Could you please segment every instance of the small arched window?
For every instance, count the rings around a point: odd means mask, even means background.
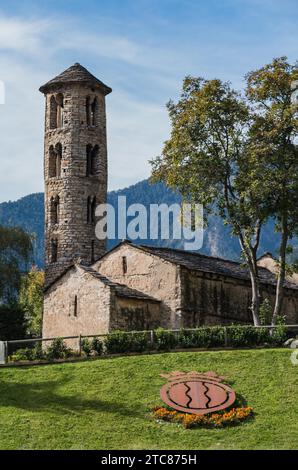
[[[96,121],[97,105],[97,98],[95,97],[91,105],[91,125],[94,126],[96,125]]]
[[[62,147],[61,143],[57,143],[55,147],[52,144],[49,149],[49,177],[60,177],[61,175],[62,152]]]
[[[90,96],[87,96],[86,99],[86,120],[87,126],[94,126],[96,125],[97,109],[97,100],[96,96],[93,100]]]
[[[89,143],[86,147],[86,176],[90,176],[92,173],[92,145],[90,144]]]
[[[61,176],[61,172],[62,156],[62,147],[61,143],[57,143],[55,147],[56,157],[56,177],[60,177]]]
[[[56,95],[57,111],[57,127],[63,127],[63,116],[64,100],[63,95],[64,94],[60,93]]]
[[[90,223],[91,221],[91,198],[92,197],[88,196],[87,201],[87,223]]]
[[[57,262],[58,256],[58,240],[56,239],[52,239],[51,242],[51,262],[53,263]]]
[[[90,98],[88,95],[86,98],[86,120],[87,126],[90,126]]]
[[[52,95],[50,99],[50,129],[55,129],[63,126],[63,115],[64,101],[63,94],[60,93],[56,95]]]
[[[50,129],[54,129],[57,128],[57,103],[54,95],[52,95],[50,99]]]
[[[95,214],[96,210],[96,197],[94,197],[91,204],[91,223],[95,223],[96,222],[96,218]]]
[[[99,146],[97,145],[96,144],[92,150],[91,155],[91,175],[96,175],[98,171],[98,162],[99,150]]]
[[[75,295],[74,300],[74,312],[73,312],[75,317],[77,317],[78,311],[78,300],[77,295]]]
[[[54,197],[51,198],[50,204],[51,208],[50,206],[51,223],[54,224],[59,224],[59,215],[60,201],[59,196]]]
[[[55,177],[56,175],[56,153],[54,148],[52,144],[49,149],[49,177]]]

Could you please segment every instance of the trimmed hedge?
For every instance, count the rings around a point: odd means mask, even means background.
[[[98,356],[104,354],[115,354],[139,352],[154,350],[166,351],[178,349],[199,348],[236,347],[282,346],[287,337],[285,325],[279,324],[271,333],[270,328],[249,326],[237,326],[237,325],[226,327],[217,326],[211,327],[201,327],[190,330],[184,329],[176,331],[171,331],[159,328],[153,332],[153,338],[150,332],[133,332],[115,331],[109,334],[103,339],[95,338],[91,341],[87,338],[83,338],[81,342],[81,349],[85,356]],[[43,359],[52,360],[78,356],[78,352],[68,349],[62,338],[55,338],[47,350],[42,350],[41,343],[37,343],[34,348],[18,349],[9,359],[13,361],[30,360],[28,361]]]

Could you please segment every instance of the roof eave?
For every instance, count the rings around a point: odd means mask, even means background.
[[[68,81],[61,81],[49,82],[43,85],[39,88],[39,91],[44,94],[47,94],[53,92],[58,89],[62,86],[73,85],[83,85],[90,88],[99,89],[104,95],[105,96],[111,93],[112,92],[112,88],[100,83],[89,81],[74,80],[70,80]]]

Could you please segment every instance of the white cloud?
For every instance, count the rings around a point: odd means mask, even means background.
[[[150,169],[147,161],[160,153],[163,141],[169,136],[169,123],[164,103],[178,95],[184,76],[188,74],[230,79],[235,86],[241,87],[244,73],[279,55],[289,55],[295,60],[298,29],[290,14],[284,15],[276,0],[271,9],[269,0],[263,8],[261,0],[230,0],[231,4],[240,5],[243,16],[230,25],[229,18],[212,20],[196,14],[196,9],[191,14],[192,18],[182,20],[159,16],[152,18],[161,30],[160,36],[146,20],[135,29],[131,23],[119,28],[108,18],[104,18],[105,28],[96,23],[87,25],[84,18],[59,17],[48,15],[40,18],[8,17],[0,13],[0,80],[4,82],[6,90],[6,104],[0,106],[0,136],[1,144],[0,201],[16,198],[29,193],[43,190],[43,136],[44,104],[42,95],[38,91],[39,86],[78,60],[93,73],[113,87],[113,93],[107,97],[109,169],[109,185],[112,190],[133,183],[149,175]],[[195,7],[197,3],[192,0],[189,4]],[[256,24],[262,26],[262,31],[258,31]],[[135,24],[140,20],[135,18]]]

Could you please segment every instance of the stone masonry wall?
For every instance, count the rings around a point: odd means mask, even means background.
[[[108,332],[110,327],[110,314],[111,306],[114,302],[114,297],[110,287],[105,285],[90,275],[84,272],[79,267],[74,267],[69,270],[61,279],[57,280],[55,284],[46,291],[44,301],[43,333],[43,337],[52,337],[95,334],[104,334]]]
[[[45,210],[46,214],[45,227],[45,248],[46,286],[50,283],[69,266],[74,258],[79,257],[85,262],[91,264],[93,254],[95,260],[105,252],[105,241],[99,241],[95,236],[95,222],[87,222],[87,199],[96,197],[97,204],[106,202],[107,184],[107,157],[105,97],[99,91],[93,91],[81,85],[67,85],[56,88],[54,95],[62,92],[64,101],[63,114],[63,126],[51,130],[50,123],[50,101],[53,93],[46,95],[45,132],[44,166],[45,188]],[[62,144],[61,176],[51,176],[49,171],[50,161],[49,149],[57,144]],[[86,167],[87,163],[86,148],[89,143],[93,147],[98,144],[99,150],[95,174],[91,176],[86,176]],[[86,96],[97,97],[97,109],[94,126],[87,125]],[[55,198],[59,195],[59,222],[54,224],[51,218],[51,197]],[[53,239],[58,241],[57,262],[51,262],[51,243]]]
[[[125,284],[130,287],[136,289],[162,301],[160,309],[160,326],[171,328],[178,328],[180,324],[179,308],[180,304],[180,288],[179,269],[174,265],[159,258],[131,246],[127,243],[122,245],[114,250],[108,255],[94,264],[93,268],[114,281]],[[123,258],[126,257],[127,272],[123,273]]]
[[[112,330],[138,331],[155,329],[162,325],[160,323],[161,318],[160,313],[160,304],[155,302],[149,302],[151,301],[137,299],[120,297],[116,297],[116,308],[111,311],[110,328]]]
[[[181,272],[182,294],[182,302],[181,306],[182,324],[185,327],[194,327],[203,325],[241,323],[245,324],[253,322],[250,310],[251,300],[251,290],[249,282],[239,280],[220,276],[215,274],[207,273],[192,272],[182,268]],[[298,291],[286,290],[284,302],[283,314],[287,316],[287,323],[297,323],[298,319]],[[261,291],[262,295],[262,299],[268,298],[273,307],[274,304],[275,293],[273,286],[263,285]]]

